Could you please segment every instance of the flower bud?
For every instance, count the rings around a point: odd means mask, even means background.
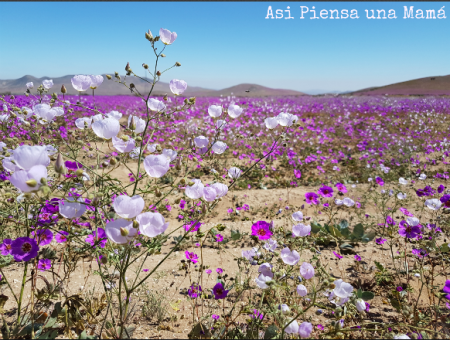
[[[142,65],[144,69],[148,69],[149,67],[147,64],[143,63]]]
[[[117,164],[117,161],[115,157],[111,157],[110,162],[111,165],[113,166]]]
[[[190,181],[188,183],[189,186],[193,186],[195,183],[196,182]]]
[[[75,175],[78,177],[82,176],[83,174],[83,170],[82,169],[78,169],[75,171]]]
[[[329,288],[332,289],[334,289],[336,287],[334,283],[333,283],[331,284],[330,284]]]
[[[125,68],[125,71],[129,72],[131,69],[128,61],[127,64]]]
[[[184,185],[186,182],[185,178],[183,178],[180,180],[180,184]]]
[[[176,166],[176,170],[181,170],[182,166],[182,158],[180,157],[177,161]]]
[[[129,231],[125,228],[121,227],[120,230],[121,235],[125,237],[129,235]]]
[[[40,183],[43,185],[47,185],[47,179],[43,177],[40,179]]]
[[[25,182],[29,187],[36,187],[37,185],[37,181],[33,179],[29,180]]]
[[[130,128],[131,130],[135,130],[136,128],[136,123],[133,115],[130,123]],[[131,83],[130,86],[131,88]]]
[[[139,227],[139,222],[136,220],[134,220],[133,223],[133,228],[138,229]]]
[[[206,214],[207,210],[206,204],[204,202],[202,205],[201,212],[202,210],[202,214]]]
[[[158,145],[160,144],[156,145],[156,151],[161,152],[162,150],[160,145]]]
[[[176,61],[175,66],[180,67],[181,65],[178,61],[177,63]]]
[[[103,264],[107,264],[108,260],[107,257],[103,256],[100,260],[101,263]]]
[[[181,202],[181,198],[177,198],[174,202],[175,204],[179,204]]]
[[[127,135],[123,135],[119,138],[121,139],[125,142],[127,142],[129,140],[129,136]]]
[[[109,75],[106,75],[106,77],[109,81],[110,80],[113,78]]]
[[[157,76],[161,76],[162,73],[158,70],[156,74]]]
[[[158,188],[156,188],[155,192],[155,196],[159,198],[160,196],[161,198],[162,194]]]
[[[197,157],[193,157],[193,161],[196,162],[198,161],[198,158]]]
[[[161,54],[161,58],[162,56],[163,58],[167,56],[165,54]]]
[[[164,101],[167,101],[168,99],[168,97],[166,93],[163,98]]]
[[[226,227],[227,226],[222,225],[218,225],[217,228],[218,231],[224,231]]]
[[[40,187],[40,191],[42,192],[44,196],[48,196],[49,195],[51,191],[49,187],[46,185],[44,185]]]
[[[149,32],[145,32],[145,38],[151,42],[152,40],[153,42],[153,36],[150,30],[147,31]]]
[[[64,85],[62,85],[61,88],[61,93],[65,94],[66,92],[67,94],[67,91]]]
[[[196,100],[196,98],[195,97],[191,97],[190,99],[189,97],[189,102],[193,104],[195,104]]]
[[[142,137],[139,136],[135,138],[135,141],[140,142],[142,141]]]
[[[66,174],[67,172],[67,170],[65,166],[63,158],[61,154],[62,153],[58,153],[58,155],[55,164],[54,168],[56,173],[62,174]]]

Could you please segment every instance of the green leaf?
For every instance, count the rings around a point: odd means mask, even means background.
[[[368,301],[374,298],[375,296],[375,294],[373,292],[365,291],[363,292],[362,293],[361,297],[364,301]]]
[[[347,243],[343,243],[340,247],[342,249],[353,249],[353,246]]]
[[[56,323],[57,322],[57,318],[55,317],[50,317],[46,323],[43,328],[49,328],[53,327]]]
[[[349,224],[347,220],[341,220],[339,224],[339,227],[342,229],[340,230],[347,228],[348,228]]]
[[[274,325],[270,325],[266,330],[266,331],[264,335],[264,339],[266,339],[266,340],[275,338],[278,334],[278,328]]]
[[[56,338],[58,334],[58,330],[51,330],[47,332],[46,332],[38,337],[38,339],[54,339]]]
[[[380,265],[382,264],[376,261],[374,261],[374,262],[376,266],[379,271],[384,271],[384,269],[383,265]]]
[[[311,222],[311,232],[313,233],[317,233],[322,230],[323,230],[322,226],[319,224],[315,222]]]
[[[343,237],[339,230],[333,226],[329,226],[329,230],[331,235],[337,238],[341,238]]]
[[[341,233],[346,239],[351,233],[348,227],[346,228],[341,228],[340,233],[341,231]]]
[[[236,241],[240,239],[241,239],[242,236],[240,232],[238,231],[240,230],[231,230],[231,238]]]
[[[449,244],[446,243],[444,244],[440,247],[440,251],[445,253],[450,251]]]
[[[396,311],[400,311],[401,306],[400,305],[399,301],[395,299],[390,299],[390,302],[392,306],[396,309],[398,310]]]
[[[362,298],[362,290],[360,289],[358,289],[356,295],[358,298]]]
[[[364,234],[364,228],[362,224],[360,223],[359,223],[355,225],[352,233],[351,236],[357,239],[361,239]]]
[[[372,231],[368,232],[369,233],[363,235],[362,237],[362,241],[367,243],[368,242],[369,242],[375,238],[376,234],[374,231]]]

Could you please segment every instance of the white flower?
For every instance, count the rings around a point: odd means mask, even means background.
[[[239,168],[235,167],[231,167],[228,171],[228,175],[233,179],[237,179],[241,176],[242,172]]]
[[[258,269],[258,272],[268,277],[273,278],[274,274],[273,275],[272,268],[273,266],[269,263],[262,263]]]
[[[337,199],[335,199],[335,204],[339,206],[342,205],[343,205],[343,200]]]
[[[156,144],[148,144],[147,148],[150,153],[152,153],[156,152],[156,146],[160,144],[154,143]]]
[[[158,100],[154,98],[150,98],[148,102],[148,106],[150,110],[160,112],[164,111],[166,107],[164,103],[163,102]]]
[[[134,121],[135,128],[133,131],[136,133],[142,133],[145,129],[146,124],[144,120],[138,117],[130,115],[128,118],[128,126],[130,129],[132,118]]]
[[[197,199],[203,196],[203,192],[204,186],[201,181],[200,179],[193,179],[194,184],[192,186],[188,185],[186,186],[185,193],[189,198],[193,199]]]
[[[28,89],[33,89],[34,85],[33,82],[30,82],[26,83],[27,90]]]
[[[212,118],[216,118],[220,116],[222,113],[222,106],[214,105],[210,105],[208,109],[208,113]]]
[[[115,136],[117,136],[118,133],[120,129],[120,125],[119,121],[114,118],[104,118],[106,119],[96,121],[92,124],[92,128],[94,132],[98,137],[106,139],[110,139]]]
[[[269,117],[264,120],[265,124],[268,129],[273,129],[277,127],[278,125],[278,118],[276,117]]]
[[[137,229],[133,228],[133,222],[123,219],[117,219],[106,224],[105,232],[109,240],[110,240],[114,243],[119,244],[126,244],[132,240],[137,234]]]
[[[282,304],[278,306],[278,309],[281,310],[282,314],[288,314],[286,313],[290,312],[290,308],[285,304]]]
[[[277,117],[278,123],[282,126],[290,126],[298,120],[298,117],[294,115],[287,113],[281,112]]]
[[[299,326],[296,320],[293,320],[285,329],[285,333],[290,334],[297,334],[299,330]]]
[[[305,225],[301,223],[298,224],[293,226],[292,230],[292,234],[296,237],[303,237],[308,236],[311,231],[311,226],[309,225]]]
[[[225,120],[218,120],[217,119],[216,124],[217,129],[222,130],[224,129],[227,123]]]
[[[209,142],[208,138],[203,136],[199,136],[194,138],[194,142],[196,146],[196,147],[201,148],[207,147],[207,146]]]
[[[103,115],[101,114],[97,114],[93,116],[92,117],[92,122],[94,122],[99,121],[104,119]]]
[[[294,250],[292,251],[291,252],[289,248],[284,248],[281,252],[281,257],[284,263],[291,265],[295,265],[300,260],[300,256],[298,252]]]
[[[48,153],[45,146],[33,146],[23,145],[18,147],[13,151],[12,155],[12,159],[15,163],[17,167],[26,170],[30,170],[34,166],[38,165],[42,165],[46,167],[50,164],[50,160],[48,156]]]
[[[344,283],[342,279],[339,279],[334,281],[335,287],[333,290],[334,295],[340,298],[349,298],[352,294],[354,287],[350,284],[345,282]]]
[[[237,118],[242,114],[243,110],[242,108],[236,105],[232,104],[230,104],[228,108],[228,115],[233,118]]]
[[[227,144],[223,142],[219,141],[216,141],[212,146],[212,151],[217,154],[221,154],[224,153],[227,148]]]
[[[100,85],[103,83],[103,76],[99,75],[89,75],[88,77],[90,78],[91,82],[90,87],[91,89],[95,89]]]
[[[298,211],[292,214],[292,219],[295,221],[299,222],[303,220],[303,213],[300,211]]]
[[[52,155],[53,155],[57,152],[59,151],[53,146],[51,145],[45,145],[44,147],[47,152],[47,154],[51,156]]]
[[[113,205],[114,210],[120,217],[129,219],[135,217],[142,212],[145,205],[145,203],[142,197],[138,195],[131,197],[126,195],[122,195],[115,198]]]
[[[114,111],[111,111],[105,115],[105,116],[109,118],[113,118],[117,120],[120,120],[122,117],[122,113],[112,110]]]
[[[115,148],[116,148],[118,152],[123,153],[127,153],[132,151],[135,147],[135,140],[131,138],[130,138],[126,141],[125,141],[122,139],[114,136],[112,139],[112,143]]]
[[[136,217],[136,219],[139,223],[139,227],[141,234],[145,235],[149,237],[155,237],[165,232],[169,225],[169,222],[165,223],[164,217],[159,213],[146,212],[141,214]]]
[[[177,152],[175,150],[169,149],[163,149],[162,154],[168,158],[170,162],[171,162],[175,160],[177,156]]]
[[[160,178],[166,174],[170,167],[170,160],[164,155],[150,155],[144,158],[144,167],[147,173],[150,177]]]
[[[169,45],[173,43],[176,40],[177,36],[176,32],[172,32],[166,29],[161,28],[159,32],[160,39],[165,45]]]
[[[407,185],[408,183],[409,182],[402,177],[399,178],[399,183],[403,185]]]
[[[255,281],[259,288],[263,289],[267,289],[268,287],[267,282],[271,281],[272,279],[272,278],[268,276],[263,276],[265,275],[261,274],[255,280]]]
[[[92,83],[90,76],[84,75],[75,75],[71,80],[72,85],[74,88],[76,90],[80,92],[85,91],[91,86],[91,81]]]
[[[174,79],[170,81],[169,86],[173,94],[177,95],[181,95],[187,88],[187,84],[185,81],[176,79]]]
[[[407,195],[408,194],[399,192],[397,195],[397,198],[400,200],[406,199]]]
[[[228,186],[224,184],[220,183],[215,183],[210,186],[215,189],[216,193],[216,197],[219,198],[220,198],[226,195],[228,191]]]
[[[410,337],[405,334],[402,334],[394,336],[394,339],[411,339]]]
[[[272,252],[276,249],[278,245],[276,240],[272,239],[269,239],[264,243],[263,248],[267,250]]]
[[[38,104],[34,106],[33,110],[35,115],[39,117],[39,121],[41,124],[50,122],[58,113],[58,111],[52,108],[48,104],[42,103],[43,104]]]
[[[421,180],[425,180],[427,177],[423,172],[421,175],[420,173],[419,179]]]
[[[54,85],[53,82],[53,80],[44,80],[42,83],[43,87],[48,90],[49,89]]]
[[[213,187],[209,186],[211,187],[204,187],[203,192],[203,198],[208,202],[212,202],[216,199],[217,195],[216,191]]]
[[[73,198],[68,198],[67,200],[63,200],[59,201],[59,213],[63,216],[69,219],[78,218],[82,216],[86,210],[86,205],[79,202],[83,202],[83,199],[79,198],[76,202]]]
[[[298,295],[301,295],[299,296],[303,297],[307,295],[307,289],[303,284],[299,284],[297,287],[297,291]]]
[[[358,312],[362,312],[365,311],[366,307],[365,303],[363,299],[357,299],[355,303],[356,309],[357,307]]]
[[[344,205],[348,207],[351,207],[356,204],[355,203],[351,198],[345,197],[347,198],[344,198],[342,202],[343,202]]]
[[[437,211],[435,210],[437,210],[442,206],[442,202],[438,199],[429,199],[425,201],[425,207],[426,205],[429,209]]]
[[[19,170],[13,173],[13,174],[10,178],[10,182],[23,193],[39,190],[41,183],[41,178],[47,179],[47,170],[45,166],[41,165],[36,165],[27,170]]]
[[[412,227],[419,225],[420,223],[419,219],[415,217],[407,217],[406,220],[407,223]]]
[[[84,117],[83,118],[79,118],[75,120],[75,124],[78,128],[83,130],[85,127],[90,128],[92,124],[92,118]]]

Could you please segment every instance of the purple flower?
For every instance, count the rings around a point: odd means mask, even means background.
[[[361,257],[360,256],[356,254],[354,257],[356,261],[361,261]]]
[[[217,234],[215,235],[216,239],[216,242],[222,242],[224,239],[222,235],[221,234]]]
[[[40,259],[38,262],[38,269],[41,271],[45,271],[51,268],[51,261],[48,259]]]
[[[219,268],[217,268],[216,271],[219,275],[223,273],[223,269]]]
[[[95,248],[95,244],[97,243],[100,247],[100,248],[104,248],[107,242],[107,237],[104,229],[102,228],[97,228],[98,236],[95,230],[93,233],[86,238],[85,241]]]
[[[186,231],[194,232],[198,231],[202,224],[200,222],[196,221],[192,221],[188,224],[183,226]]]
[[[252,319],[256,319],[263,320],[264,316],[262,312],[259,312],[256,308],[255,310],[254,308],[253,313],[251,316]]]
[[[317,204],[319,203],[318,199],[318,195],[317,195],[313,192],[309,192],[305,194],[306,202],[308,204]]]
[[[446,282],[443,288],[443,292],[446,293],[447,293],[446,298],[446,299],[450,300],[450,280],[446,280]]]
[[[12,240],[10,239],[4,239],[2,244],[0,246],[0,250],[2,255],[7,256],[5,255],[10,255],[11,253]]]
[[[31,236],[36,239],[39,246],[43,246],[49,244],[53,239],[53,233],[48,229],[41,229],[34,232],[33,233],[32,231]]]
[[[377,244],[382,245],[388,240],[383,238],[382,238],[378,238],[375,240]]]
[[[180,209],[184,209],[185,207],[186,201],[182,199],[180,202],[180,206],[179,204]]]
[[[55,236],[55,239],[57,243],[63,243],[67,241],[67,237],[65,236],[69,235],[69,233],[65,231],[58,231]]]
[[[384,182],[382,178],[378,177],[376,177],[375,180],[378,185],[383,186],[384,186]]]
[[[419,235],[421,231],[419,227],[420,226],[410,226],[410,225],[405,222],[407,221],[402,220],[399,225],[399,230],[398,232],[400,236],[410,238],[415,238]]]
[[[265,240],[269,239],[272,235],[272,233],[270,229],[270,224],[264,221],[259,221],[254,224],[251,226],[253,236],[258,236],[259,240]]]
[[[339,254],[335,252],[332,253],[339,259],[342,259],[344,257]]]
[[[26,237],[19,237],[11,243],[11,254],[16,262],[24,261],[28,261],[37,256],[39,249],[39,247],[36,240]]]
[[[196,263],[198,262],[198,255],[195,254],[195,253],[187,251],[185,251],[185,255],[187,260],[190,261],[195,264]]]
[[[146,272],[150,271],[148,270],[150,269],[144,269],[141,271]]]
[[[368,312],[370,311],[370,304],[367,302],[365,302],[366,307],[365,311]]]
[[[341,183],[338,183],[335,185],[338,190],[343,193],[347,193],[347,189],[345,185]]]
[[[294,174],[296,178],[301,178],[301,171],[299,170],[294,169]]]
[[[426,186],[424,189],[420,189],[416,190],[416,193],[418,197],[428,196],[432,196],[436,193],[430,186]]]
[[[447,195],[442,196],[440,199],[440,200],[443,204],[445,208],[450,208],[450,195],[447,194]]]
[[[229,291],[230,290],[226,290],[221,282],[218,282],[213,288],[213,292],[215,299],[223,299],[228,296],[227,295]]]
[[[211,269],[207,269],[206,271],[205,269],[205,273],[209,275],[213,272],[212,271]]]
[[[396,225],[396,223],[392,218],[391,216],[387,216],[386,219],[386,224],[394,226]]]
[[[428,255],[426,251],[422,249],[412,249],[412,254],[420,258],[422,258]]]
[[[400,208],[399,210],[406,216],[412,217],[415,216],[411,213],[405,208]]]
[[[227,211],[227,213],[230,213],[228,214],[233,213],[234,210],[231,208],[230,207]]]
[[[439,194],[443,192],[445,189],[445,187],[441,184],[438,188],[437,190]]]
[[[65,165],[68,170],[71,171],[75,172],[77,169],[81,169],[83,167],[80,163],[76,162],[74,162],[67,160],[66,162],[65,160]]]
[[[403,288],[400,286],[399,286],[395,289],[399,292],[403,291]]]
[[[324,326],[320,324],[319,325],[318,323],[317,328],[322,331],[324,330]]]
[[[202,292],[202,290],[201,286],[197,284],[192,284],[194,285],[191,285],[188,291],[188,296],[193,299],[198,297],[200,292]]]
[[[332,197],[333,195],[333,189],[331,187],[327,186],[323,186],[318,190],[317,194],[321,195],[323,197]]]
[[[59,201],[61,201],[61,199],[57,198],[53,198],[43,207],[42,212],[42,213],[55,214],[59,212]]]
[[[220,316],[215,314],[213,314],[212,317],[212,319],[216,321],[219,320]]]

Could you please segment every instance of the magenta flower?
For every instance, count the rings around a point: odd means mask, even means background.
[[[301,171],[299,170],[294,169],[294,176],[299,179],[300,177],[301,179]]]
[[[343,193],[347,193],[347,189],[345,185],[341,183],[338,183],[335,185],[338,190]]]
[[[318,323],[317,328],[322,331],[324,330],[324,326],[320,324],[319,325]]]
[[[383,186],[384,186],[384,182],[382,178],[378,177],[376,177],[375,180],[378,185]]]
[[[318,190],[317,194],[321,195],[323,197],[332,197],[333,195],[333,189],[331,187],[327,186],[323,186]]]
[[[219,320],[220,316],[215,314],[213,314],[212,317],[212,319],[216,321]]]
[[[339,254],[335,252],[332,253],[339,259],[342,259],[344,257]]]
[[[220,276],[223,272],[223,269],[219,268],[217,268],[216,271]]]
[[[150,271],[148,270],[150,269],[144,269],[141,271],[146,272]]]
[[[428,255],[428,254],[425,250],[421,249],[417,249],[413,248],[412,250],[412,254],[420,258],[422,258]]]
[[[206,271],[205,269],[205,273],[209,275],[213,272],[212,271],[211,269],[207,269]]]
[[[222,235],[220,234],[215,235],[216,238],[216,242],[222,242],[224,239]]]
[[[173,208],[169,205],[166,205],[166,209],[169,211],[173,210],[171,209]]]
[[[28,261],[34,258],[38,255],[39,247],[36,240],[26,237],[19,237],[11,243],[11,254],[16,262],[24,261]]]
[[[229,291],[230,290],[226,290],[221,282],[218,282],[213,288],[213,292],[215,299],[223,299],[228,296],[227,295]]]
[[[448,195],[445,195],[440,198],[440,202],[442,202],[444,207],[446,208],[450,208],[450,195],[446,194]]]
[[[198,297],[200,292],[202,292],[202,290],[201,286],[197,284],[192,284],[194,285],[191,285],[188,291],[188,296],[193,299],[197,298]]]
[[[187,251],[185,251],[185,255],[188,261],[190,261],[195,264],[196,263],[198,262],[198,255],[195,254],[195,253]]]
[[[228,214],[233,213],[234,210],[231,208],[230,207],[227,211],[227,213],[230,213]]]
[[[38,262],[38,269],[41,271],[45,271],[51,268],[51,261],[48,259],[40,259]]]
[[[12,247],[11,249],[12,240],[10,239],[4,239],[2,244],[0,245],[0,249],[1,253],[3,256],[10,255]]]
[[[95,230],[93,233],[86,238],[85,241],[95,248],[96,243],[101,247],[99,248],[104,248],[107,242],[107,237],[104,229],[103,228],[99,228],[97,229],[98,233],[98,236]]]
[[[443,292],[446,293],[447,293],[446,298],[446,299],[450,300],[450,280],[446,280],[446,282],[443,288]]]
[[[399,292],[403,291],[403,288],[400,286],[399,286],[395,289]]]
[[[305,194],[306,202],[308,204],[319,204],[318,197],[315,193],[311,192],[309,192]]]
[[[399,210],[406,216],[412,217],[415,216],[411,213],[405,208],[400,208]]]
[[[67,235],[69,235],[69,233],[65,231],[58,231],[55,236],[55,239],[57,243],[63,243],[67,241]]]
[[[36,239],[39,246],[43,246],[49,244],[53,239],[53,233],[48,229],[41,229],[34,232],[33,233],[32,231],[31,236]]]
[[[198,231],[201,226],[201,223],[197,221],[192,221],[188,224],[183,226],[186,231],[194,232]]]
[[[264,221],[259,221],[252,225],[252,235],[254,236],[258,236],[259,240],[265,240],[270,239],[271,235],[272,237],[272,233],[270,230],[270,224]]]
[[[438,190],[437,190],[439,194],[443,192],[445,189],[445,187],[441,184],[438,188]]]
[[[387,241],[387,239],[381,238],[377,238],[376,241],[377,244],[382,245]]]
[[[356,261],[361,261],[361,257],[360,256],[356,254],[354,257]]]
[[[180,206],[179,204],[180,209],[184,209],[185,207],[186,201],[182,199],[180,202]]]

